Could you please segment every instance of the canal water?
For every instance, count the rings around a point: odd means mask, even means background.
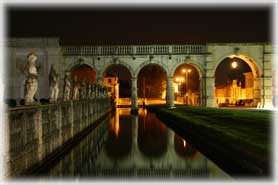
[[[118,108],[100,124],[78,144],[58,162],[50,168],[51,169],[42,176],[49,178],[74,178],[78,177],[86,179],[93,179],[124,178],[131,179],[136,178],[141,179],[152,178],[159,179],[163,178],[178,179],[207,179],[211,178],[218,179],[228,179],[231,177],[186,141],[186,138],[182,138],[160,121],[155,114],[149,112],[145,109],[139,109],[138,115],[132,115],[129,108]]]

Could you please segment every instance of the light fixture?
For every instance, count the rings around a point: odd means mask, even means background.
[[[231,65],[233,69],[237,68],[238,65],[236,61],[233,61],[231,64]]]

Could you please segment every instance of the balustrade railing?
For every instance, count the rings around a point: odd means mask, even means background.
[[[109,111],[111,106],[110,102],[110,98],[97,98],[95,99],[90,99],[74,101],[63,102],[55,104],[51,104],[30,106],[25,106],[14,108],[9,108],[6,114],[8,117],[8,133],[9,147],[7,155],[8,155],[7,168],[7,176],[15,176],[19,175],[27,169],[43,160],[48,155],[60,146],[78,133],[93,123],[102,116]]]
[[[96,46],[66,46],[62,48],[62,51],[63,55],[138,55],[157,54],[161,55],[166,54],[206,54],[207,52],[207,46],[204,44],[187,44],[185,45],[118,45]]]

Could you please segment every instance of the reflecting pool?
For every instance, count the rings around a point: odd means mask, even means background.
[[[138,115],[131,114],[129,108],[118,108],[100,124],[77,145],[58,162],[52,166],[50,170],[43,175],[48,177],[62,178],[75,178],[77,177],[95,179],[120,178],[154,178],[159,179],[163,178],[182,179],[207,179],[209,178],[222,179],[232,178],[186,141],[186,138],[181,137],[156,118],[155,114],[147,112],[147,109],[139,109]]]

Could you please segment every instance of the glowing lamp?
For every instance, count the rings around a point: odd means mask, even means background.
[[[238,65],[237,62],[233,61],[231,65],[233,69],[234,67],[234,70],[237,66]]]

